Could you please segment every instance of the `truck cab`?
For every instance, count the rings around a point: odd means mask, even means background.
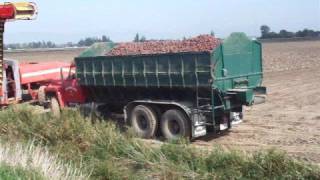
[[[42,100],[41,98],[41,103],[50,108],[55,116],[60,116],[60,111],[62,108],[69,107],[74,107],[80,104],[81,104],[85,103],[86,98],[85,93],[85,89],[82,88],[79,84],[77,79],[75,75],[75,66],[76,65],[72,64],[68,67],[60,68],[60,78],[50,82],[47,86],[45,86],[42,93],[44,98]]]

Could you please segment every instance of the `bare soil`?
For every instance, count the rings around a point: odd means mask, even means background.
[[[74,48],[76,49],[72,49],[62,50],[64,49],[58,50],[41,50],[37,51],[35,50],[15,51],[5,51],[4,57],[8,59],[12,59],[17,60],[21,62],[37,62],[56,61],[60,61],[69,62],[73,61],[74,57],[78,56],[85,49],[81,48]]]
[[[253,151],[263,149],[277,148],[286,151],[290,155],[300,159],[320,164],[320,68],[320,41],[312,42],[269,43],[264,44],[264,66],[266,71],[265,75],[264,84],[268,89],[267,103],[246,108],[245,113],[244,122],[230,130],[227,134],[216,137],[212,137],[208,136],[200,139],[194,143],[200,146],[211,146],[217,144],[227,148],[240,149],[247,151]]]

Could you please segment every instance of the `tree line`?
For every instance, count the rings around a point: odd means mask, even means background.
[[[301,30],[296,32],[292,32],[285,30],[284,29],[279,31],[279,33],[273,31],[272,32],[270,27],[266,25],[263,25],[260,27],[261,35],[260,39],[264,39],[281,38],[296,38],[313,37],[320,37],[320,31],[316,31],[308,29]]]
[[[110,37],[104,35],[100,37],[88,37],[80,40],[76,43],[70,42],[63,44],[58,45],[51,41],[42,41],[26,43],[20,43],[8,44],[4,45],[5,50],[12,49],[27,49],[48,48],[55,48],[76,47],[87,47],[93,45],[94,43],[101,42],[113,42]],[[301,30],[296,32],[292,32],[285,30],[280,30],[279,33],[273,31],[272,32],[270,27],[266,25],[263,25],[260,27],[261,35],[260,39],[282,38],[313,37],[320,37],[320,31],[316,31],[308,29]],[[147,41],[147,38],[143,35],[138,34],[137,32],[132,41],[135,42],[143,42]],[[214,30],[209,33],[213,36],[215,36]]]
[[[9,49],[28,49],[45,48],[56,48],[57,46],[54,42],[48,41],[41,41],[37,42],[23,43],[16,43],[12,44],[4,45],[4,49],[8,50]]]
[[[76,47],[87,47],[93,45],[94,43],[105,42],[113,42],[109,36],[104,35],[99,38],[100,37],[88,37],[80,40],[76,43],[70,42],[63,44],[58,45],[53,42],[49,41],[43,41],[26,43],[22,43],[8,44],[3,47],[7,50],[12,49],[28,49],[47,48],[57,48]],[[133,42],[143,42],[147,41],[147,38],[145,36],[138,33],[137,32],[132,41]],[[211,31],[210,33],[213,37],[214,35],[214,31]]]
[[[69,42],[65,44],[62,44],[58,45],[53,42],[49,41],[44,41],[25,43],[21,43],[7,44],[4,46],[5,50],[14,49],[28,49],[47,48],[56,48],[75,47],[87,47],[93,45],[94,43],[105,42],[113,42],[109,36],[104,35],[100,37],[102,38],[96,37],[89,37],[79,40],[77,43]],[[147,40],[145,36],[138,33],[134,36],[133,42],[143,42]]]
[[[25,43],[20,43],[8,44],[4,45],[5,50],[14,49],[28,49],[47,48],[56,48],[75,47],[85,47],[90,46],[95,43],[100,42],[112,42],[112,40],[107,36],[103,35],[101,38],[97,37],[88,37],[80,40],[79,42],[75,43],[69,42],[65,44],[62,44],[58,45],[53,42],[49,41],[44,41]]]

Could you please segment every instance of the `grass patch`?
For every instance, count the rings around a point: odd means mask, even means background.
[[[56,156],[51,155],[45,148],[39,146],[37,147],[31,142],[26,145],[17,144],[15,145],[8,145],[3,142],[0,146],[0,168],[2,168],[2,176],[10,179],[11,176],[23,176],[27,179],[50,179],[55,180],[66,179],[75,179],[79,180],[88,178],[88,175],[83,174],[79,169],[73,167],[72,165],[64,163]],[[0,178],[1,179],[7,179],[5,178]]]
[[[88,119],[84,119],[78,112],[72,111],[65,111],[60,119],[44,114],[43,115],[35,114],[27,107],[20,109],[10,109],[0,112],[0,136],[4,141],[13,143],[20,142],[26,143],[33,139],[34,144],[44,146],[53,154],[57,154],[59,158],[67,162],[70,162],[82,170],[84,174],[91,174],[91,179],[320,179],[320,172],[318,167],[299,162],[287,156],[285,153],[274,150],[264,151],[249,155],[242,152],[234,151],[225,151],[220,148],[214,147],[211,151],[200,150],[188,145],[186,141],[181,141],[163,144],[158,147],[153,147],[135,138],[130,133],[122,133],[116,128],[114,124],[104,122],[100,122],[93,124]]]
[[[42,175],[37,172],[33,170],[26,170],[20,167],[15,167],[9,166],[5,164],[0,164],[0,179],[3,180],[18,180],[16,179],[23,180],[31,180],[29,179],[43,180],[45,179]]]

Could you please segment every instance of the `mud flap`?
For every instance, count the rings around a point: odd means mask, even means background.
[[[253,103],[254,105],[261,104],[266,102],[266,98],[267,92],[266,87],[258,87],[253,90],[254,92],[254,98]]]
[[[257,95],[253,97],[255,98],[254,99],[253,104],[255,105],[262,104],[266,102],[266,97],[261,95]]]
[[[207,131],[205,123],[206,121],[206,117],[201,114],[193,114],[191,118],[192,120],[192,137],[195,138],[199,137],[204,136],[207,134]]]
[[[231,112],[230,115],[231,122],[232,126],[240,124],[243,122],[243,113],[241,112]]]
[[[220,122],[220,131],[224,131],[230,129],[231,127],[231,122],[230,113],[225,113],[225,114],[222,118]]]

